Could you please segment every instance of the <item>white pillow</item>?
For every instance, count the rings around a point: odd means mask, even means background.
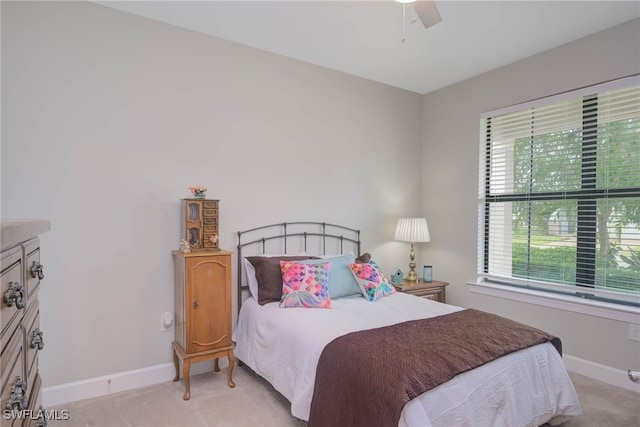
[[[246,273],[246,278],[247,282],[251,295],[257,302],[258,298],[258,285],[255,273],[255,269],[252,264],[248,261],[245,256],[244,262]]]

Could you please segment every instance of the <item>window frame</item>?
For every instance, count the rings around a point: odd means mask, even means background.
[[[595,174],[584,172],[594,166],[596,162],[594,146],[598,144],[597,129],[598,125],[597,114],[584,110],[597,104],[597,97],[599,93],[640,85],[640,75],[635,75],[515,105],[481,114],[481,131],[485,131],[480,140],[480,161],[484,160],[479,176],[480,193],[479,197],[478,260],[478,283],[469,283],[471,292],[478,292],[520,300],[511,296],[513,292],[523,294],[535,295],[538,302],[551,298],[565,301],[578,300],[580,305],[606,307],[634,313],[636,317],[640,306],[640,294],[624,294],[595,287],[596,263],[596,236],[591,230],[595,229],[594,213],[597,209],[597,201],[605,198],[640,197],[640,187],[617,189],[597,189]],[[582,152],[588,162],[581,161],[581,189],[561,191],[495,194],[491,194],[492,150],[492,121],[494,117],[580,98],[582,98]],[[489,273],[490,257],[491,222],[490,211],[492,203],[532,201],[532,194],[535,194],[535,200],[575,200],[578,206],[578,215],[576,243],[576,281],[574,285],[562,284],[511,277],[503,277]],[[577,265],[589,265],[585,271]],[[502,287],[506,292],[498,292]],[[483,283],[487,289],[482,288]]]

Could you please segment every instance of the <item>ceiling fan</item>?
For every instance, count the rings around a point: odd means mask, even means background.
[[[406,15],[406,4],[413,4],[414,11],[424,27],[426,29],[442,21],[442,20],[434,0],[394,0],[403,5],[403,34],[402,43],[406,40],[404,34]],[[411,22],[415,22],[415,17]]]
[[[441,17],[435,4],[434,0],[395,0],[395,1],[404,5],[412,3],[416,14],[422,23],[425,29],[438,23],[442,21]]]

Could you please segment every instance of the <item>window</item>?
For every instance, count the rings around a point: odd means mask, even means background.
[[[582,297],[640,306],[640,78],[636,76],[484,114],[481,120],[479,199],[479,275],[487,281],[571,294]]]

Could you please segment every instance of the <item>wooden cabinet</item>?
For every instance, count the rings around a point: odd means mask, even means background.
[[[229,364],[228,375],[228,385],[233,388],[232,372],[234,365],[233,344],[231,338],[231,252],[219,251],[200,251],[185,253],[174,251],[175,293],[175,340],[173,344],[173,354],[176,371],[175,382],[180,379],[179,361],[182,361],[185,386],[184,400],[188,400],[190,396],[189,373],[191,363],[215,359],[215,371],[219,372],[218,357],[228,357]]]
[[[445,289],[448,284],[449,283],[440,281],[424,282],[420,279],[417,280],[419,281],[415,282],[404,280],[402,285],[394,285],[397,291],[407,293],[440,302],[445,303],[446,301]]]
[[[41,220],[2,221],[2,236],[0,306],[0,341],[1,345],[0,368],[0,401],[2,426],[18,426],[44,422],[44,415],[41,406],[41,380],[38,368],[38,354],[44,347],[43,333],[40,328],[39,315],[38,291],[44,276],[43,267],[40,263],[40,250],[38,234],[50,229],[49,221]]]

